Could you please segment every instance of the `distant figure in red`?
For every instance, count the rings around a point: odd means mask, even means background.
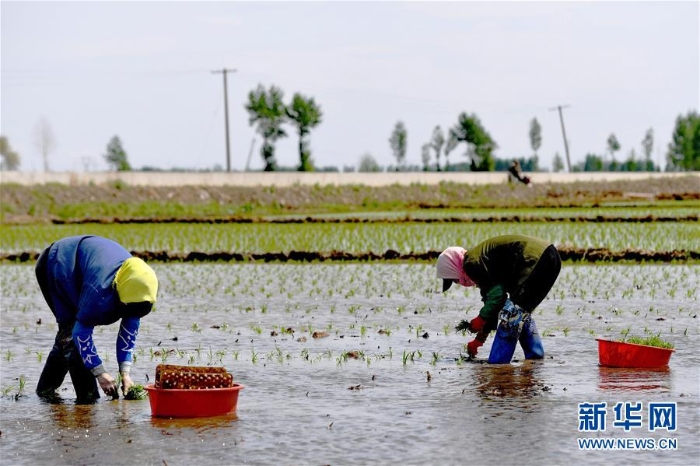
[[[521,167],[519,161],[515,160],[511,164],[508,171],[510,172],[509,182],[511,182],[513,178],[525,184],[529,187],[533,187],[530,178],[524,175],[523,175]]]

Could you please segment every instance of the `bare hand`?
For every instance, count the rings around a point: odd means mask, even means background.
[[[129,390],[134,384],[133,380],[130,377],[129,373],[123,372],[121,373],[122,383],[122,392],[125,396],[127,394]]]
[[[100,374],[97,378],[98,382],[103,391],[104,391],[105,395],[110,396],[114,399],[119,398],[118,389],[115,379],[107,372]]]

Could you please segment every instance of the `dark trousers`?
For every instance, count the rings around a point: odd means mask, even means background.
[[[77,397],[77,403],[91,403],[97,400],[100,396],[96,379],[92,373],[84,365],[72,337],[74,322],[60,323],[59,328],[52,348],[47,358],[35,391],[40,397],[52,398],[56,396],[56,391],[63,383],[65,377],[69,372]],[[37,280],[43,295],[52,312],[54,312],[54,306],[49,287],[47,269],[47,263],[48,248],[40,255],[35,269]]]
[[[511,298],[513,302],[527,312],[533,312],[538,305],[543,301],[553,286],[557,279],[561,269],[561,260],[557,249],[551,244],[544,252],[530,275],[523,285],[519,295]]]

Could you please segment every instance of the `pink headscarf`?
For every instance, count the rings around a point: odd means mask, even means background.
[[[458,280],[461,285],[467,287],[475,286],[475,284],[467,275],[463,267],[464,257],[467,251],[461,247],[449,247],[440,254],[437,261],[437,278]]]

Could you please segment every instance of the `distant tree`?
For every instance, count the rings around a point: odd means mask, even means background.
[[[375,158],[371,154],[367,153],[360,158],[360,161],[358,167],[358,172],[380,172],[381,169]]]
[[[557,152],[556,152],[553,159],[553,164],[552,168],[553,172],[557,173],[563,171],[564,169],[564,165],[563,160],[559,153]]]
[[[649,128],[645,134],[644,138],[641,142],[644,155],[643,171],[655,171],[655,167],[652,160],[652,156],[654,140],[654,135],[653,128]]]
[[[442,130],[439,125],[434,128],[431,141],[429,146],[435,151],[436,167],[436,171],[441,171],[440,160],[440,155],[443,147],[446,141]]]
[[[46,118],[41,118],[37,124],[34,131],[34,143],[42,158],[44,167],[44,172],[50,172],[49,163],[49,155],[55,148],[56,144],[54,135],[50,125]]]
[[[315,102],[313,98],[306,98],[299,93],[295,93],[291,103],[286,109],[287,116],[297,128],[299,136],[299,148],[300,164],[297,171],[313,171],[313,166],[307,137],[311,129],[321,123],[322,119],[322,113],[321,109]]]
[[[117,171],[130,171],[131,167],[128,161],[127,154],[123,148],[122,143],[118,135],[112,137],[107,146],[107,151],[104,157],[109,167]]]
[[[445,157],[445,171],[450,171],[449,154],[459,145],[459,141],[453,133],[452,131],[449,131],[444,151]]]
[[[700,170],[700,117],[696,111],[690,111],[686,116],[679,115],[676,120],[676,124],[672,136],[672,141],[669,143],[667,155],[667,164],[666,169],[670,171],[695,171]]]
[[[637,159],[636,152],[633,147],[629,152],[627,158],[624,163],[620,166],[620,170],[623,171],[633,172],[640,171],[641,165]]]
[[[431,145],[430,143],[426,143],[422,145],[421,151],[423,166],[423,171],[429,171],[429,167],[431,155],[430,153]]]
[[[277,169],[275,157],[275,143],[279,138],[288,136],[282,128],[282,124],[286,121],[286,108],[283,102],[283,91],[272,84],[267,92],[260,83],[257,88],[249,93],[248,98],[248,102],[245,107],[249,114],[249,125],[257,124],[257,131],[263,139],[261,150],[261,155],[265,163],[264,171],[274,171]]]
[[[395,126],[389,140],[390,146],[397,161],[396,171],[399,171],[405,162],[405,159],[407,147],[407,131],[402,121],[398,121]]]
[[[652,154],[654,141],[654,135],[653,128],[649,128],[646,132],[644,137],[641,142],[644,155],[645,159],[650,159]]]
[[[533,118],[530,123],[530,128],[529,132],[530,144],[533,151],[536,157],[538,149],[541,147],[542,140],[541,131],[541,126],[536,118]]]
[[[6,136],[0,136],[0,156],[2,156],[2,160],[0,163],[0,171],[14,171],[18,169],[20,165],[20,158],[18,153],[12,149]]]
[[[615,153],[619,150],[621,146],[614,133],[611,133],[607,140],[607,147],[611,157],[610,167],[611,171],[617,171],[618,165],[615,159]]]
[[[470,166],[472,171],[492,171],[495,166],[495,161],[492,154],[493,150],[497,148],[497,144],[493,140],[490,135],[483,127],[479,119],[475,114],[469,115],[465,112],[459,115],[457,124],[450,130],[451,136],[459,142],[465,142],[467,146],[466,154],[471,160]]]
[[[594,154],[588,153],[585,157],[583,165],[583,171],[588,172],[598,172],[603,171],[605,167],[605,163],[602,157]]]

